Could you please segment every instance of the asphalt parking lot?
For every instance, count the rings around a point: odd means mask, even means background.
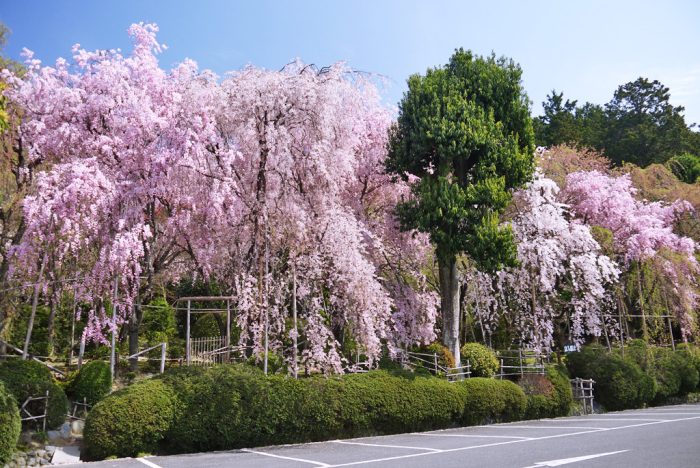
[[[530,468],[571,465],[578,467],[700,467],[700,404],[669,406],[602,414],[460,428],[304,444],[266,447],[219,452],[114,460],[69,466],[85,468],[175,468],[208,467],[275,468],[365,466],[398,467],[507,467]]]

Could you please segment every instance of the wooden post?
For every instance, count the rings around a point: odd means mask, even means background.
[[[226,337],[225,346],[227,347],[226,356],[226,363],[230,362],[230,357],[231,357],[230,353],[231,339],[231,319],[230,300],[227,300],[227,308],[226,313],[227,311],[226,328]]]
[[[110,371],[113,380],[115,375],[116,355],[116,315],[118,287],[118,274],[115,274],[114,284],[113,288],[112,307],[112,327],[111,342],[110,365]]]
[[[523,376],[523,359],[522,350],[523,349],[519,348],[519,355],[520,371],[521,379]]]
[[[191,346],[190,329],[191,302],[189,299],[187,302],[187,308],[186,331],[186,363],[189,367],[191,361],[190,344]]]
[[[670,337],[672,348],[675,352],[675,346],[673,332],[672,328],[672,324],[670,316],[667,316],[668,325],[669,327]]]
[[[438,364],[437,355],[438,354],[434,353],[434,371],[436,375],[438,372]]]
[[[163,342],[161,345],[161,354],[160,373],[164,373],[165,368],[166,354],[167,343]]]
[[[45,394],[44,406],[43,425],[43,432],[46,432],[47,416],[48,412],[49,394],[49,390],[47,390]]]

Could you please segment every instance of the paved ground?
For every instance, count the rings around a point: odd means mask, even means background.
[[[125,459],[69,466],[85,468],[145,468],[235,467],[268,468],[363,466],[394,467],[504,467],[533,468],[568,465],[579,467],[664,467],[700,467],[700,405],[679,405],[586,416],[542,420],[355,439],[198,454]]]

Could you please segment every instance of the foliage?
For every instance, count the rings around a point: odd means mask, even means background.
[[[86,461],[103,459],[112,456],[124,457],[135,456],[139,453],[156,453],[160,443],[172,423],[175,412],[175,392],[161,380],[152,379],[136,383],[110,395],[96,404],[88,414],[84,430],[84,449],[81,453],[81,458]]]
[[[112,389],[112,379],[109,364],[103,361],[96,360],[83,365],[76,375],[72,377],[70,382],[66,390],[73,400],[82,402],[84,398],[89,405],[94,405],[110,393]]]
[[[451,351],[445,346],[440,343],[436,342],[428,345],[420,347],[414,350],[417,352],[429,354],[437,354],[438,360],[438,365],[447,368],[456,368],[456,363],[455,358]],[[426,367],[430,367],[430,365],[426,363]]]
[[[9,461],[14,452],[21,430],[21,421],[17,402],[12,393],[7,390],[1,381],[0,384],[0,463],[5,463]]]
[[[177,331],[176,327],[175,312],[164,297],[157,297],[149,303],[145,309],[141,325],[142,332],[149,344],[152,345],[163,342],[169,342],[175,335]],[[218,336],[218,332],[216,335],[208,335],[211,336]]]
[[[618,87],[611,101],[604,106],[589,103],[579,106],[575,100],[564,99],[563,93],[552,92],[543,104],[544,115],[535,119],[534,123],[537,145],[550,146],[568,143],[581,148],[593,148],[604,153],[615,165],[621,165],[625,162],[645,167],[653,163],[662,163],[683,152],[700,153],[700,141],[693,129],[686,124],[682,113],[684,109],[670,104],[670,90],[658,81],[639,78]]]
[[[696,183],[700,174],[700,157],[696,155],[688,153],[683,153],[670,158],[666,163],[666,165],[680,181],[690,184]]]
[[[684,351],[676,351],[666,348],[657,347],[652,351],[653,363],[651,368],[651,372],[657,383],[657,387],[656,402],[662,403],[670,397],[684,395],[697,389],[700,378],[698,371],[695,367],[691,355]]]
[[[49,395],[47,413],[47,427],[50,429],[56,429],[66,422],[66,417],[68,413],[69,407],[68,399],[63,389],[56,383],[53,382],[47,385],[45,384],[42,389],[44,393],[48,389]]]
[[[468,425],[475,425],[487,423],[515,421],[522,418],[527,407],[527,397],[519,386],[510,381],[476,377],[464,380],[456,384],[466,389],[467,395],[461,423]]]
[[[588,345],[579,352],[567,354],[567,365],[569,372],[573,377],[590,378],[595,381],[594,390],[594,398],[609,411],[633,408],[637,408],[649,403],[654,398],[656,391],[654,379],[648,375],[634,362],[608,353],[602,348]]]
[[[470,365],[471,377],[493,377],[499,369],[499,362],[493,350],[479,343],[465,343],[461,349],[461,357],[463,362],[468,361]]]
[[[532,419],[551,418],[568,415],[571,409],[573,402],[573,397],[571,385],[569,379],[564,370],[556,366],[551,366],[547,368],[545,375],[533,374],[525,374],[518,380],[518,384],[522,387],[527,397],[527,407],[525,413],[525,419]]]
[[[413,176],[418,176],[411,184],[411,198],[398,204],[397,211],[403,229],[426,232],[435,246],[440,268],[443,323],[443,341],[459,362],[459,301],[454,300],[458,286],[456,279],[456,255],[465,252],[482,267],[490,270],[515,263],[515,247],[510,229],[499,225],[498,216],[509,202],[509,191],[525,182],[532,173],[534,146],[528,99],[521,86],[521,69],[512,60],[480,57],[459,48],[446,66],[428,70],[424,76],[412,75],[408,81],[408,89],[400,103],[398,121],[391,131],[386,166],[389,172],[407,181]]]
[[[104,458],[110,455],[131,455],[141,452],[154,453],[158,451],[169,453],[230,449],[271,444],[291,443],[445,428],[459,422],[473,424],[488,420],[509,421],[521,418],[527,405],[524,392],[512,382],[480,378],[471,379],[455,384],[433,377],[422,377],[409,373],[377,371],[326,378],[312,377],[298,380],[280,376],[265,376],[257,369],[241,365],[227,365],[210,368],[180,368],[171,370],[156,378],[138,383],[112,394],[97,404],[88,417],[85,431],[86,459]]]

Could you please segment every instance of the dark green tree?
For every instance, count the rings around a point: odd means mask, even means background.
[[[563,93],[558,93],[553,89],[551,94],[547,96],[547,100],[542,103],[544,112],[543,116],[536,117],[533,122],[535,133],[535,139],[538,145],[548,147],[563,144],[570,144],[579,142],[581,138],[581,129],[575,113],[577,109],[576,105],[577,101],[564,100]]]
[[[520,67],[511,60],[492,56],[484,58],[459,48],[445,66],[427,70],[425,75],[412,75],[408,80],[408,89],[400,103],[398,121],[391,131],[387,171],[407,181],[409,173],[421,178],[412,187],[412,196],[398,205],[397,213],[405,230],[415,229],[428,233],[435,246],[439,265],[443,342],[459,361],[459,340],[460,306],[457,256],[467,254],[476,265],[485,270],[492,270],[516,263],[516,249],[510,228],[499,225],[499,215],[510,201],[512,189],[525,183],[531,176],[533,169],[534,137],[528,99],[522,88]]]
[[[670,96],[669,89],[656,80],[650,81],[645,78],[639,78],[633,82],[626,83],[617,89],[612,100],[606,105],[609,127],[604,143],[606,155],[612,159],[614,163],[630,162],[643,167],[653,163],[662,163],[683,151],[683,142],[685,135],[689,131],[682,114],[684,108],[680,106],[675,107],[669,102]]]

